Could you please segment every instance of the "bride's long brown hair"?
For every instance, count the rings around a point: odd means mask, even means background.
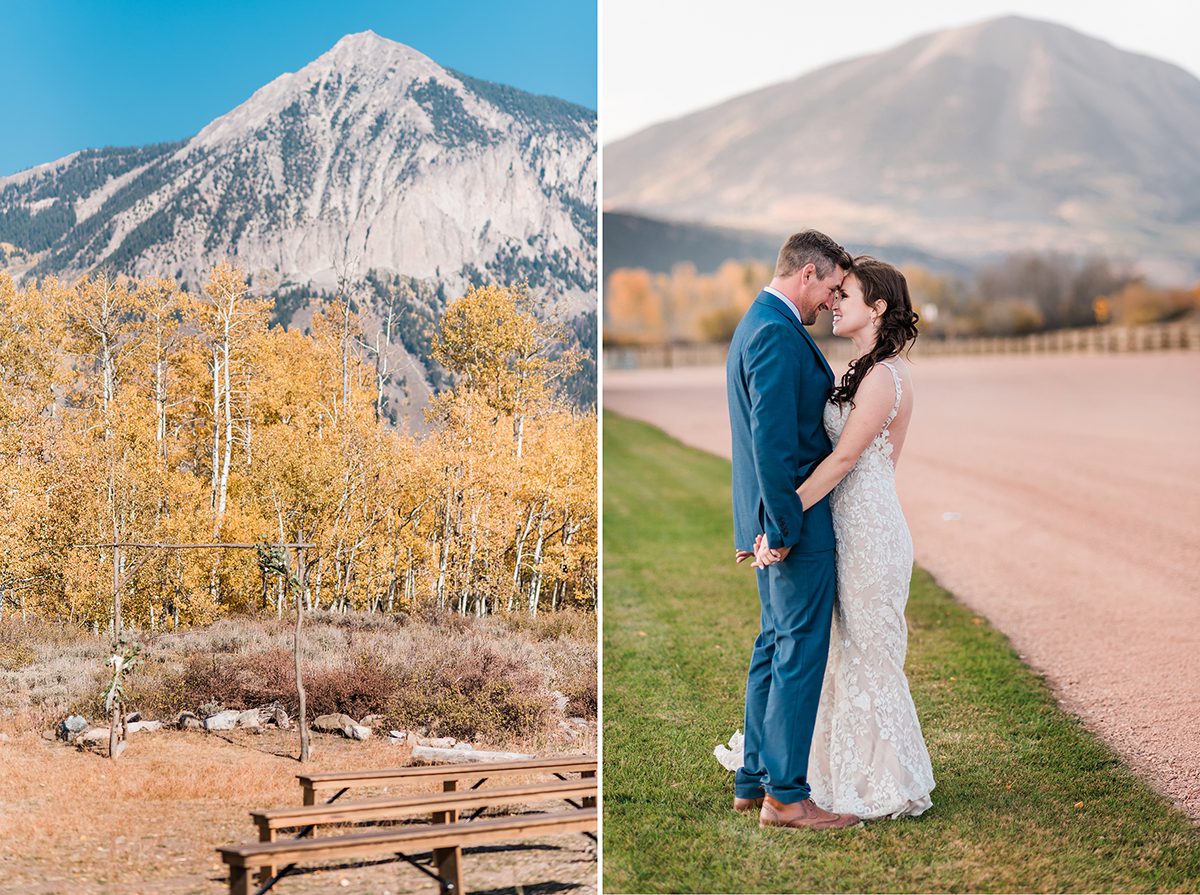
[[[917,323],[920,318],[913,310],[907,283],[903,274],[892,265],[864,254],[854,259],[850,275],[854,276],[862,286],[864,302],[871,308],[879,300],[886,302],[886,307],[879,318],[879,327],[874,346],[864,355],[852,361],[830,398],[839,405],[854,404],[853,399],[862,380],[876,363],[899,354],[918,337]]]

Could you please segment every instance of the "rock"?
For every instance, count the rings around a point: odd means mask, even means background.
[[[9,735],[5,733],[0,733],[0,744],[6,743],[10,742],[11,739]]]
[[[354,739],[360,741],[365,741],[371,736],[372,730],[370,727],[363,725],[351,725],[349,731],[349,736]]]
[[[352,736],[350,729],[358,724],[351,716],[340,713],[334,713],[316,717],[311,725],[311,729],[321,732],[330,733],[338,733],[348,737]]]
[[[108,727],[97,727],[88,730],[77,735],[76,740],[77,743],[92,743],[107,742],[110,732]]]
[[[291,725],[288,714],[281,705],[277,704],[274,709],[273,718],[274,723],[282,730],[286,730],[290,729]]]
[[[388,743],[398,748],[399,760],[400,764],[408,764],[411,760],[416,738],[414,734],[400,731],[390,731]]]
[[[236,726],[240,728],[258,728],[260,725],[258,708],[238,713]]]
[[[236,710],[226,710],[205,718],[203,724],[204,729],[208,731],[232,730],[236,725],[241,713]]]
[[[416,741],[418,745],[432,748],[449,749],[454,747],[457,741],[454,737],[433,738],[429,738],[425,736],[418,736]]]
[[[93,744],[108,741],[110,731],[108,727],[94,727],[76,736],[75,743]],[[136,721],[126,725],[125,728],[129,734],[144,732],[153,732],[162,729],[162,721]]]
[[[196,715],[189,711],[183,711],[177,716],[175,724],[178,728],[184,730],[205,730],[204,722]]]
[[[551,693],[556,710],[561,714],[565,714],[570,701],[568,697],[559,691],[556,690]]]
[[[180,729],[190,729],[203,728],[203,724],[195,714],[189,711],[182,711],[177,716],[175,720],[175,726]]]
[[[451,748],[456,751],[472,751],[475,749],[471,743],[463,742],[458,742]]]
[[[59,730],[59,738],[67,740],[87,729],[89,724],[86,718],[76,715],[68,716],[68,717],[60,723]]]
[[[374,714],[370,714],[362,718],[359,723],[364,726],[372,728],[378,727],[384,720],[383,716]]]
[[[129,723],[137,722],[142,720],[142,716],[139,710],[126,714],[124,721],[128,724]]]

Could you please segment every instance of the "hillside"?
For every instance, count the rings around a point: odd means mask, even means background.
[[[605,147],[605,210],[776,233],[816,225],[846,242],[911,245],[935,255],[970,261],[988,254],[1034,248],[1086,253],[1095,251],[1137,260],[1149,273],[1179,282],[1200,273],[1200,80],[1174,65],[1126,51],[1058,25],[1012,15],[916,38],[890,50],[841,62],[645,130]]]

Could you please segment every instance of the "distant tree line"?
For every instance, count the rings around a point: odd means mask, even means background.
[[[580,412],[563,399],[561,386],[580,362],[558,329],[536,319],[524,289],[486,285],[447,306],[430,348],[449,381],[428,410],[429,432],[419,439],[388,424],[381,395],[390,374],[378,339],[365,336],[354,309],[337,298],[324,300],[307,333],[270,326],[271,302],[253,293],[240,270],[221,264],[196,295],[171,280],[92,276],[71,284],[49,279],[20,286],[0,273],[0,613],[51,618],[99,631],[111,624],[114,581],[118,582],[125,625],[158,629],[206,622],[229,613],[283,613],[288,602],[279,581],[264,577],[252,551],[121,550],[114,570],[114,550],[69,545],[117,543],[310,542],[303,598],[308,608],[397,612],[433,607],[464,613],[539,612],[566,606],[594,607],[596,595],[596,420],[594,411]]]
[[[915,308],[921,316],[920,332],[934,338],[1019,335],[1055,329],[1104,325],[1136,325],[1176,320],[1200,309],[1200,284],[1189,290],[1150,286],[1144,278],[1100,256],[1079,257],[1055,253],[1025,252],[980,267],[969,277],[945,276],[914,265],[903,267]],[[714,274],[698,274],[691,264],[678,265],[670,274],[657,274],[641,269],[618,269],[609,275],[605,291],[604,338],[606,345],[662,344],[668,342],[727,342],[745,310],[771,278],[772,268],[766,263],[727,261]],[[822,315],[813,331],[819,336],[829,335],[829,315]]]

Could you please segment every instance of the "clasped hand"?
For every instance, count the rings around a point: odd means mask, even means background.
[[[754,557],[752,565],[756,568],[765,568],[786,558],[790,551],[790,547],[770,548],[764,535],[759,533],[756,537],[754,551],[736,550],[736,563],[740,563],[749,558]]]

